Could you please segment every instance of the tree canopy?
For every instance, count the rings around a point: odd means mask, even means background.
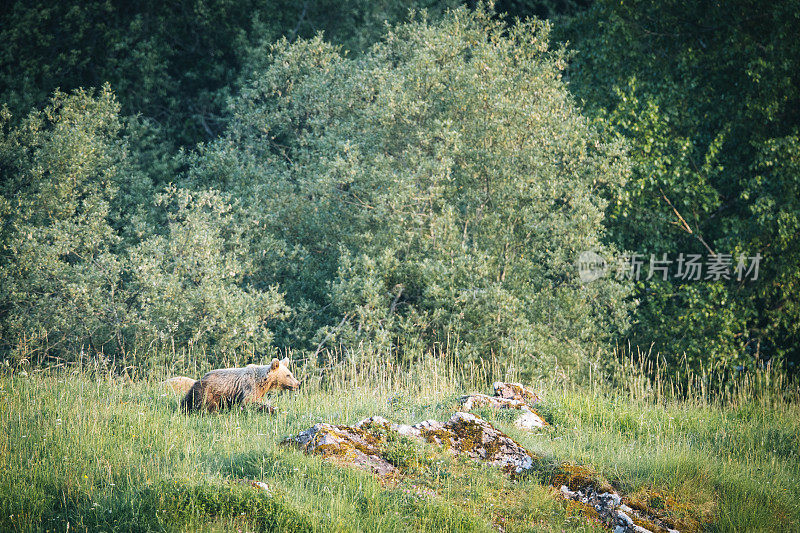
[[[530,0],[484,3],[427,0],[353,3],[204,0],[170,3],[10,1],[0,12],[0,349],[4,358],[77,359],[84,353],[151,360],[192,352],[212,361],[290,347],[314,356],[333,348],[348,357],[362,346],[401,360],[421,351],[447,350],[467,360],[525,354],[529,372],[548,372],[560,366],[608,360],[619,344],[646,351],[673,369],[693,370],[712,364],[734,374],[767,362],[795,367],[799,363],[800,205],[799,3],[735,2]],[[758,278],[659,276],[581,280],[576,262],[583,251],[613,263],[631,254],[672,260],[692,255],[735,265],[738,257],[761,258]]]

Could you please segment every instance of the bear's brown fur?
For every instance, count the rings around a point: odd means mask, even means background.
[[[281,361],[275,359],[268,365],[249,365],[243,368],[230,368],[213,370],[207,373],[190,388],[183,400],[181,406],[184,411],[204,409],[210,412],[215,412],[221,409],[239,404],[244,405],[256,403],[260,407],[267,407],[257,403],[268,391],[277,389],[290,390],[298,390],[300,383],[288,368],[289,360],[286,358]]]
[[[169,390],[182,397],[186,395],[186,394],[196,382],[196,380],[185,376],[178,376],[167,379],[162,384]]]

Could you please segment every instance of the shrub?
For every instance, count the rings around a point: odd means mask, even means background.
[[[270,240],[255,276],[263,284],[280,283],[291,306],[302,306],[311,319],[308,348],[317,343],[368,344],[402,355],[410,345],[459,344],[467,358],[477,359],[514,351],[531,355],[530,361],[569,364],[626,327],[625,289],[611,279],[581,285],[574,262],[580,250],[612,251],[603,244],[603,197],[623,182],[628,168],[620,146],[604,143],[575,107],[561,78],[566,53],[548,48],[549,25],[535,21],[506,26],[481,8],[474,12],[458,8],[437,25],[421,19],[396,27],[364,56],[350,61],[319,39],[276,44],[264,70],[255,74],[235,102],[232,126],[226,137],[206,148],[192,161],[194,185],[220,184],[248,205],[253,227]]]

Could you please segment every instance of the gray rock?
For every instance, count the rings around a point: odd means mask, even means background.
[[[517,474],[532,468],[533,464],[533,456],[523,447],[479,417],[466,412],[457,412],[439,429],[422,429],[422,436],[427,440],[447,447],[458,454],[463,454],[475,460],[486,462]]]
[[[529,430],[536,428],[542,428],[547,426],[547,423],[537,414],[526,407],[521,410],[521,416],[516,419],[514,423],[517,428]]]
[[[644,518],[671,533],[680,533],[669,529],[657,517],[649,517],[638,511],[632,509],[623,503],[620,495],[613,491],[599,492],[594,485],[589,484],[576,491],[572,491],[565,485],[560,487],[560,493],[566,498],[592,506],[596,510],[601,521],[611,528],[616,533],[653,533],[635,523],[634,518]]]
[[[346,457],[346,461],[382,474],[393,471],[394,467],[380,457],[381,452],[379,435],[372,435],[370,431],[378,427],[383,431],[394,431],[401,435],[434,443],[445,447],[455,454],[463,454],[475,460],[498,466],[509,472],[518,474],[533,467],[533,456],[523,447],[481,418],[468,413],[457,412],[445,423],[429,419],[412,426],[395,424],[382,417],[376,416],[362,420],[353,427],[318,424],[288,440],[309,453],[317,453],[338,458]]]
[[[379,475],[385,475],[393,473],[397,468],[381,457],[381,450],[378,438],[358,427],[339,426],[325,423],[320,423],[300,433],[296,437],[287,439],[286,443],[294,444],[306,453],[319,454],[327,458],[346,464],[352,465]]]
[[[625,526],[629,526],[633,525],[633,521],[627,513],[618,510],[615,514],[617,519],[620,524]]]
[[[497,397],[522,401],[530,405],[541,400],[540,396],[532,389],[521,384],[522,383],[499,382],[500,381],[493,383],[493,387],[496,398]]]

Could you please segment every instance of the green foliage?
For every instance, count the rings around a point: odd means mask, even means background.
[[[168,129],[173,141],[186,142],[206,136],[205,128],[216,127],[214,112],[220,109],[219,90],[231,81],[236,71],[236,58],[246,44],[245,37],[252,28],[254,11],[261,10],[268,14],[263,2],[253,1],[232,3],[224,0],[199,1],[177,4],[149,2],[128,3],[93,0],[86,2],[13,2],[3,11],[0,38],[6,43],[0,56],[0,78],[5,89],[2,97],[18,112],[25,113],[32,106],[42,105],[56,87],[66,90],[110,83],[121,98],[126,114],[142,113]]]
[[[201,140],[213,139],[224,129],[226,100],[243,66],[247,71],[249,49],[261,41],[270,43],[282,36],[290,38],[311,37],[318,32],[356,52],[366,49],[383,33],[386,21],[396,23],[406,18],[408,9],[430,8],[432,13],[441,13],[448,2],[385,2],[361,1],[344,5],[328,0],[298,2],[255,0],[194,0],[177,3],[145,1],[135,3],[103,0],[73,0],[55,3],[45,0],[11,2],[0,11],[0,90],[0,101],[7,103],[15,113],[24,115],[32,107],[44,106],[52,91],[59,87],[65,91],[81,87],[98,87],[108,81],[119,96],[125,115],[143,114],[159,132],[159,142],[190,146]]]
[[[212,361],[260,354],[274,344],[320,353],[327,345],[352,358],[358,345],[407,361],[416,348],[456,349],[467,360],[530,354],[529,372],[573,364],[623,338],[685,373],[726,364],[731,372],[770,362],[800,363],[800,253],[795,237],[800,231],[800,111],[797,0],[758,6],[746,0],[710,5],[680,1],[510,0],[443,13],[459,2],[426,0],[341,3],[198,0],[172,5],[92,0],[55,3],[11,1],[0,13],[0,308],[0,350],[15,357],[79,357],[81,350],[123,356],[164,346],[195,350]],[[627,286],[608,279],[580,285],[573,262],[584,249],[609,257],[619,249],[654,255],[713,252],[763,256],[758,281],[647,281]],[[554,20],[554,27],[537,19],[513,25],[502,22],[533,15]],[[573,53],[549,44],[568,40]]]
[[[219,362],[224,356],[233,359],[239,353],[265,352],[273,339],[267,322],[284,317],[285,308],[282,296],[274,286],[264,291],[249,288],[245,282],[250,266],[250,251],[242,240],[242,231],[234,216],[235,204],[215,191],[192,191],[171,189],[157,197],[156,204],[166,210],[167,228],[163,235],[154,235],[129,250],[130,279],[126,287],[136,300],[128,322],[131,335],[139,344],[156,342],[164,346],[198,347],[211,351]]]
[[[6,113],[0,132],[0,164],[4,205],[2,216],[2,261],[0,265],[0,294],[4,350],[19,348],[38,357],[52,350],[75,351],[84,346],[100,352],[108,343],[121,343],[120,317],[125,305],[120,294],[122,264],[119,255],[121,238],[115,228],[121,224],[130,206],[120,202],[119,189],[124,185],[129,194],[138,190],[146,193],[149,184],[128,163],[124,144],[120,138],[119,107],[107,86],[95,98],[81,90],[69,96],[58,92],[44,111],[31,113],[18,128],[9,127]]]
[[[758,282],[674,282],[642,285],[636,289],[641,305],[632,340],[676,361],[685,353],[693,368],[717,359],[735,365],[780,359],[794,366],[800,361],[796,288],[800,279],[800,257],[795,240],[784,237],[798,234],[797,142],[800,102],[797,34],[800,29],[797,1],[779,2],[763,5],[745,1],[713,3],[635,1],[626,3],[601,1],[557,26],[559,40],[570,40],[577,52],[569,69],[571,87],[608,135],[624,137],[629,142],[634,174],[609,206],[609,234],[620,247],[647,255],[690,253],[761,254],[763,258]]]
[[[0,169],[2,173],[2,260],[0,264],[0,322],[3,354],[40,361],[50,355],[73,361],[83,353],[117,355],[165,346],[181,349],[213,350],[217,358],[268,349],[272,337],[267,321],[284,316],[282,297],[275,288],[251,288],[245,279],[252,251],[244,245],[230,199],[212,191],[191,192],[172,188],[157,196],[153,208],[153,185],[139,169],[140,160],[128,154],[128,136],[119,117],[119,106],[107,86],[96,97],[81,90],[72,94],[56,93],[48,107],[25,118],[19,127],[10,126],[7,111],[0,126]]]
[[[557,20],[561,17],[575,14],[591,6],[593,0],[499,0],[494,3],[494,8],[499,16],[512,19],[517,18],[523,19],[531,17],[535,17],[541,19]],[[467,2],[467,5],[473,5],[477,2]]]
[[[522,350],[544,365],[569,364],[625,326],[624,289],[612,279],[585,286],[579,283],[574,261],[581,250],[602,249],[603,194],[624,182],[627,161],[617,144],[604,144],[575,108],[561,80],[565,52],[548,48],[549,26],[538,21],[509,26],[491,19],[489,12],[458,9],[438,24],[420,20],[395,28],[367,54],[352,61],[319,39],[278,44],[265,64],[269,66],[246,84],[234,107],[234,118],[228,135],[207,148],[192,162],[193,186],[219,184],[251,206],[251,215],[266,235],[285,244],[275,250],[265,247],[264,265],[256,275],[269,283],[280,283],[290,303],[304,302],[319,310],[317,338],[352,346],[362,343],[399,349],[415,344],[461,343],[470,359]]]

